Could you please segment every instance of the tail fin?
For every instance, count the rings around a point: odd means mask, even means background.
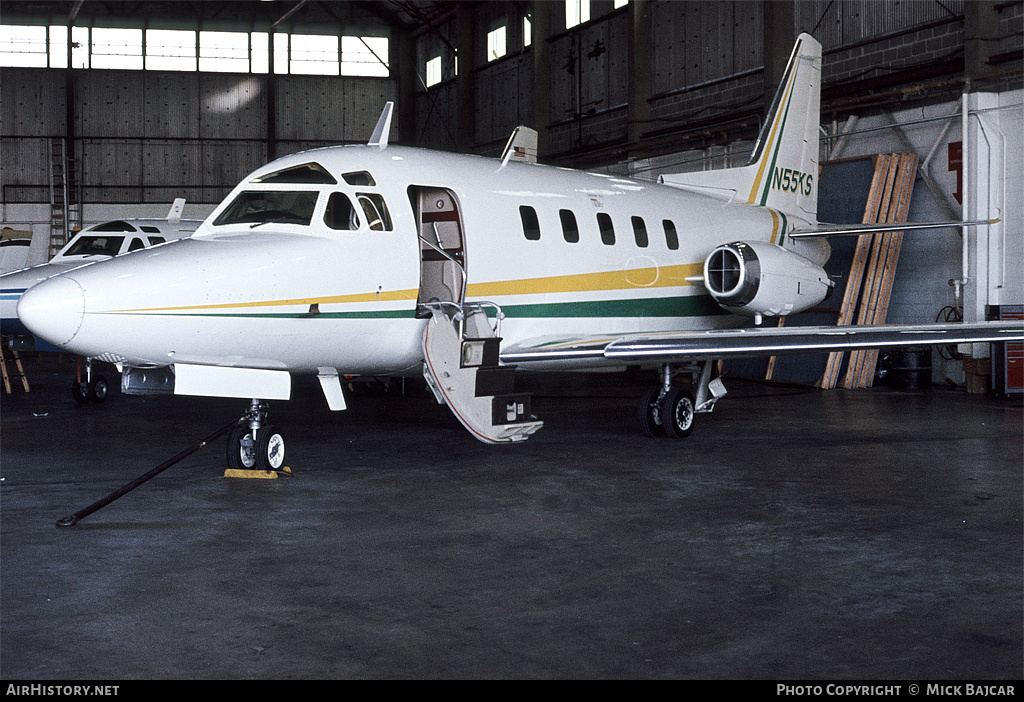
[[[168,222],[176,222],[180,221],[183,213],[183,210],[186,200],[185,198],[176,198],[173,202],[166,218]]]
[[[684,188],[725,194],[729,197],[772,208],[810,223],[817,222],[818,154],[820,111],[821,44],[807,33],[799,35],[765,123],[757,140],[751,160],[747,166],[721,171],[710,171],[662,176],[662,182]]]

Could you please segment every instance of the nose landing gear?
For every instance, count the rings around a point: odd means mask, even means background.
[[[284,466],[285,456],[285,444],[283,436],[277,428],[266,423],[268,406],[254,398],[240,425],[234,428],[229,435],[226,456],[229,470],[238,471],[256,470],[268,473],[288,472]]]

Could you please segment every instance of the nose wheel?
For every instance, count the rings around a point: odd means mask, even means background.
[[[276,427],[266,424],[267,406],[256,399],[253,403],[243,419],[243,423],[232,430],[228,438],[226,457],[228,468],[235,470],[258,470],[268,472],[275,472],[284,468],[285,458],[285,442],[282,434]]]
[[[79,364],[78,374],[71,387],[72,395],[77,404],[83,405],[90,402],[101,403],[107,399],[109,392],[109,385],[107,379],[101,374],[92,372],[92,359],[87,358],[85,364],[85,373],[83,378]]]

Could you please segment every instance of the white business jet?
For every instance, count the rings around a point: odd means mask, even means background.
[[[182,219],[185,199],[180,197],[173,202],[166,218],[132,218],[103,222],[89,227],[79,232],[47,263],[24,268],[0,275],[0,331],[14,350],[61,351],[43,342],[38,343],[29,330],[21,323],[16,311],[18,302],[28,288],[52,276],[86,265],[190,235],[202,224],[202,220]],[[71,389],[77,401],[101,401],[107,397],[106,379],[92,376],[91,365],[87,359],[85,376],[76,380]]]
[[[833,285],[822,266],[831,252],[816,217],[821,45],[805,33],[799,37],[750,166],[726,171],[670,176],[657,184],[536,164],[536,132],[517,128],[500,160],[388,145],[392,107],[388,103],[368,144],[327,148],[285,156],[254,172],[231,193],[191,238],[62,274],[27,290],[17,310],[26,326],[55,345],[122,366],[123,391],[245,398],[251,402],[245,421],[228,437],[229,466],[278,469],[285,459],[282,434],[268,423],[265,401],[289,399],[292,373],[317,374],[331,410],[346,408],[339,376],[422,376],[476,439],[493,444],[524,440],[541,426],[530,411],[529,397],[513,388],[514,368],[587,370],[640,365],[660,368],[662,382],[641,399],[641,425],[649,435],[689,435],[695,413],[709,412],[725,389],[712,375],[712,359],[822,350],[1024,338],[1024,329],[978,324],[869,328],[733,329],[746,319],[793,314],[825,300]],[[689,374],[691,385],[672,382]]]

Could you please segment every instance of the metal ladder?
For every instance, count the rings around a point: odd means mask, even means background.
[[[50,202],[50,235],[48,251],[48,259],[56,255],[67,243],[73,226],[81,228],[82,222],[81,200],[77,195],[74,178],[74,161],[67,155],[66,142],[64,138],[51,138],[49,142]]]

